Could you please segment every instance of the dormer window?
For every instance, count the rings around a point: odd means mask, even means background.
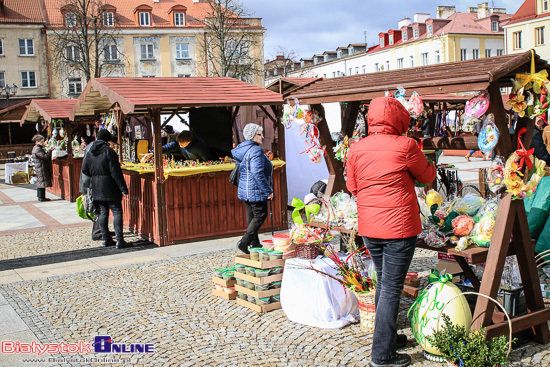
[[[492,32],[498,32],[499,26],[499,25],[498,21],[492,21],[491,24],[491,28]]]
[[[66,27],[75,27],[76,25],[76,15],[73,13],[65,13],[65,21]]]
[[[351,48],[348,49],[348,54],[350,55],[354,54],[354,50],[352,46]]]
[[[150,17],[150,13],[148,12],[140,12],[139,15],[139,25],[142,26],[150,26],[151,24]]]
[[[403,42],[407,41],[407,32],[408,31],[404,30],[402,32],[402,38]]]
[[[342,52],[340,49],[337,53],[337,57],[340,58],[342,57]]]
[[[177,26],[185,26],[185,13],[174,13],[174,25]]]
[[[384,44],[384,37],[380,37],[380,46],[382,49],[385,45]]]
[[[433,26],[432,24],[428,24],[427,27],[427,36],[430,37],[433,35]]]
[[[171,7],[169,11],[168,12],[170,22],[173,26],[182,27],[186,26],[186,13],[187,9],[185,6],[181,5],[176,5],[172,7]]]
[[[414,28],[413,31],[413,38],[416,39],[419,37],[419,32],[418,28]]]
[[[114,13],[112,12],[107,12],[103,13],[103,25],[106,27],[113,27],[114,25]]]
[[[390,34],[389,37],[389,44],[390,46],[394,44],[394,38],[393,34]]]
[[[147,27],[152,25],[152,7],[148,5],[144,4],[142,4],[134,9],[134,21],[135,21],[137,25]]]

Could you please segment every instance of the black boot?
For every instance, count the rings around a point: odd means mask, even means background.
[[[371,367],[383,367],[381,366],[390,367],[405,367],[410,365],[411,361],[411,357],[407,354],[397,354],[395,357],[389,360],[383,360],[371,359],[370,366]]]
[[[103,240],[103,246],[106,247],[114,246],[115,244],[115,242],[111,239],[110,238],[106,240]]]
[[[237,248],[241,251],[246,254],[250,254],[249,249],[248,251],[248,246],[245,246],[247,245],[241,242],[243,241],[239,241],[237,244]]]
[[[123,240],[117,240],[116,244],[116,248],[119,249],[127,248],[132,247],[132,245],[128,243]]]
[[[406,335],[402,334],[397,334],[396,341],[396,348],[399,349],[405,347],[407,343],[407,339]]]

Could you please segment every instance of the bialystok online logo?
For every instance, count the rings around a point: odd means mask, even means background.
[[[111,336],[95,336],[92,344],[81,342],[75,343],[64,343],[66,342],[41,344],[36,342],[26,343],[22,343],[18,341],[1,341],[1,352],[8,354],[37,354],[39,357],[45,353],[51,354],[62,353],[74,354],[95,353],[149,353],[154,353],[154,344],[136,344],[138,343],[126,344],[114,343]]]

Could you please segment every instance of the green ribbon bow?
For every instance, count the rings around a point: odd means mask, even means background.
[[[300,213],[301,210],[305,210],[306,215],[308,223],[310,222],[310,215],[319,213],[320,208],[320,204],[311,204],[305,205],[302,200],[297,198],[293,198],[291,204],[295,208],[292,213],[292,218],[295,224],[303,224],[303,220]]]
[[[436,282],[445,283],[451,280],[452,279],[452,275],[448,273],[440,275],[438,270],[433,268],[432,267],[431,272],[431,273],[428,278],[430,283]]]

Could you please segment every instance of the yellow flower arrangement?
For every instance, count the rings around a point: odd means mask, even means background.
[[[528,105],[523,94],[523,88],[518,91],[518,92],[510,94],[509,96],[509,100],[507,102],[508,105],[512,106],[513,111],[518,113],[519,117],[524,117],[525,115],[525,111]]]

